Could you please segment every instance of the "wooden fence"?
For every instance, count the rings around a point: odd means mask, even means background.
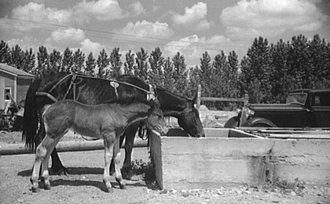
[[[247,94],[243,95],[245,96],[241,98],[233,98],[215,97],[202,97],[201,91],[201,85],[198,85],[197,97],[196,108],[199,109],[202,101],[209,101],[218,102],[216,101],[225,102],[241,102],[245,104],[248,102],[249,98]]]

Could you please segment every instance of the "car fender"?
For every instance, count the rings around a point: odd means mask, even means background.
[[[267,119],[259,117],[255,117],[257,118],[251,118],[246,121],[242,126],[243,127],[277,127],[274,123]]]
[[[235,116],[231,118],[225,123],[224,128],[234,128],[238,126],[239,120],[238,116]]]

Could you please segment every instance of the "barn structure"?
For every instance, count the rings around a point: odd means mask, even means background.
[[[6,106],[7,103],[11,100],[10,98],[11,96],[13,100],[18,103],[23,100],[25,100],[25,97],[30,84],[34,78],[35,76],[24,71],[13,67],[3,63],[0,63],[0,110],[4,110]]]

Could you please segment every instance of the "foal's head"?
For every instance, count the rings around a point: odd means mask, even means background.
[[[168,130],[166,123],[164,119],[163,112],[159,109],[159,105],[158,103],[151,100],[150,104],[151,104],[152,113],[151,114],[148,118],[147,121],[147,125],[149,129],[152,129],[157,131],[162,135],[163,135],[167,134]]]

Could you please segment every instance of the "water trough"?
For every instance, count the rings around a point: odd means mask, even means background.
[[[275,181],[277,179],[293,182],[296,178],[311,184],[330,182],[330,142],[328,133],[323,134],[319,134],[321,139],[310,139],[307,134],[300,133],[291,139],[273,139],[280,137],[267,138],[241,130],[219,128],[215,129],[211,128],[205,128],[206,138],[201,138],[183,137],[184,133],[172,131],[172,133],[166,136],[162,136],[153,131],[151,138],[151,152],[155,167],[157,182],[162,189],[184,189],[207,188],[215,188],[223,186],[238,185],[245,183],[252,185],[257,185]]]

